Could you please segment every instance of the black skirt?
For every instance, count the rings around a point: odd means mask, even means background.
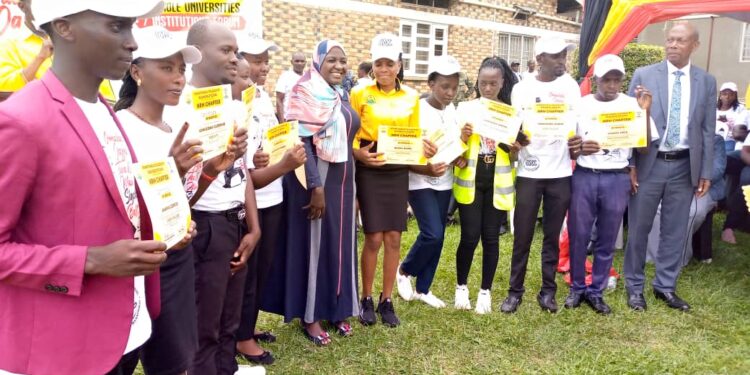
[[[373,233],[389,231],[397,231],[402,232],[406,231],[408,191],[409,182],[408,177],[408,167],[400,165],[388,165],[372,168],[357,161],[356,168],[356,180],[357,194],[364,233]]]

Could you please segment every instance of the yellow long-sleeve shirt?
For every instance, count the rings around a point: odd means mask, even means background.
[[[378,129],[379,125],[409,127],[419,127],[419,94],[414,90],[402,85],[400,90],[392,90],[387,93],[379,89],[375,82],[368,85],[358,87],[353,90],[350,97],[352,107],[361,117],[361,127],[355,137],[354,147],[359,148],[360,140],[377,141],[378,137]]]
[[[23,69],[29,65],[37,56],[44,42],[43,38],[27,30],[28,34],[13,38],[3,39],[0,43],[0,92],[16,92],[25,86],[27,82],[23,75]],[[100,92],[107,100],[114,101],[115,97],[113,90],[109,81],[104,79],[100,87]],[[42,63],[36,73],[35,79],[41,78],[51,66],[52,58],[47,58]]]

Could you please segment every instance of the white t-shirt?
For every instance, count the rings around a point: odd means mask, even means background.
[[[537,73],[536,69],[534,72],[528,72],[528,69],[520,74],[521,76],[521,80],[524,80],[535,79]]]
[[[248,156],[247,151],[244,156],[236,160],[233,166],[218,174],[217,178],[212,182],[197,202],[191,207],[196,210],[216,212],[217,211],[224,211],[244,205],[245,201],[245,193],[248,174],[247,162]],[[243,105],[238,101],[233,101],[227,104],[225,115],[227,116],[227,121],[233,122],[233,119],[239,118],[240,111],[244,110]]]
[[[456,110],[453,104],[449,104],[444,110],[438,110],[428,103],[427,99],[421,99],[419,116],[420,128],[424,131],[427,138],[431,132],[442,129],[446,135],[451,134],[451,137],[460,137],[460,129],[457,122]],[[443,176],[439,177],[433,177],[412,172],[409,172],[409,190],[430,189],[439,191],[452,190],[453,178],[452,168],[449,167]]]
[[[79,106],[91,125],[103,148],[109,162],[119,193],[135,231],[134,238],[140,239],[140,212],[135,185],[135,180],[131,170],[132,158],[124,138],[107,108],[102,102],[91,103],[81,100],[75,99]],[[143,345],[151,335],[151,321],[146,308],[145,283],[143,276],[134,277],[134,308],[131,328],[124,354],[128,353]]]
[[[528,178],[545,179],[566,177],[572,175],[572,167],[566,140],[550,141],[536,140],[532,137],[528,146],[522,148],[519,154],[519,160],[517,172],[517,176]],[[512,104],[523,118],[525,110],[529,110],[537,103],[564,103],[570,105],[574,115],[577,110],[581,99],[579,86],[568,74],[549,82],[542,82],[535,78],[523,80],[513,87],[512,98]],[[575,128],[576,115],[569,116],[571,128]]]
[[[292,68],[288,70],[283,72],[276,83],[275,92],[280,93],[285,94],[283,106],[285,113],[287,108],[289,93],[292,88],[302,76],[302,75],[296,73]]]
[[[278,125],[278,121],[274,113],[273,105],[269,96],[262,87],[257,87],[256,93],[256,97],[253,102],[252,115],[253,123],[249,136],[247,165],[248,169],[254,169],[253,158],[255,151],[262,147],[262,142],[265,132],[271,127]],[[283,189],[282,176],[264,187],[255,191],[256,200],[258,209],[268,208],[274,206],[283,202]]]
[[[731,109],[723,111],[717,109],[716,114],[717,122],[716,120],[716,133],[725,137],[725,140],[732,140],[732,130],[735,125],[747,125],[750,120],[750,112],[749,114],[741,104],[735,109]],[[718,121],[721,116],[726,116],[727,122]]]
[[[608,102],[604,102],[596,100],[594,95],[590,94],[582,98],[579,109],[578,133],[585,141],[596,137],[598,131],[594,127],[599,125],[591,119],[599,114],[610,110],[614,111],[629,107],[636,111],[640,108],[635,98],[620,93],[615,100]],[[597,154],[579,156],[577,160],[577,164],[587,168],[600,169],[619,169],[627,167],[629,163],[628,160],[632,154],[632,149],[617,148],[619,149],[600,150]],[[652,141],[660,139],[656,128],[653,119],[650,123]]]

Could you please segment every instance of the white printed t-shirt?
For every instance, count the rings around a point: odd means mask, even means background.
[[[261,147],[265,132],[271,127],[278,125],[278,121],[275,115],[273,105],[269,96],[261,86],[256,87],[256,97],[253,101],[252,124],[248,134],[249,137],[247,165],[248,169],[254,169],[253,158],[254,153]],[[255,191],[257,206],[258,210],[274,206],[283,202],[283,177],[279,177],[268,185]]]
[[[427,136],[432,132],[442,129],[446,135],[452,134],[451,137],[460,137],[460,129],[457,123],[456,109],[451,103],[443,110],[438,110],[428,103],[427,99],[421,99],[419,110],[419,114],[420,128],[425,131]],[[409,190],[431,189],[439,191],[452,190],[453,178],[452,167],[449,167],[443,176],[439,177],[433,177],[409,171]]]

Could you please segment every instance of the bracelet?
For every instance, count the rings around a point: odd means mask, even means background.
[[[213,182],[218,177],[212,177],[208,175],[204,172],[201,173],[201,178],[209,182]]]

